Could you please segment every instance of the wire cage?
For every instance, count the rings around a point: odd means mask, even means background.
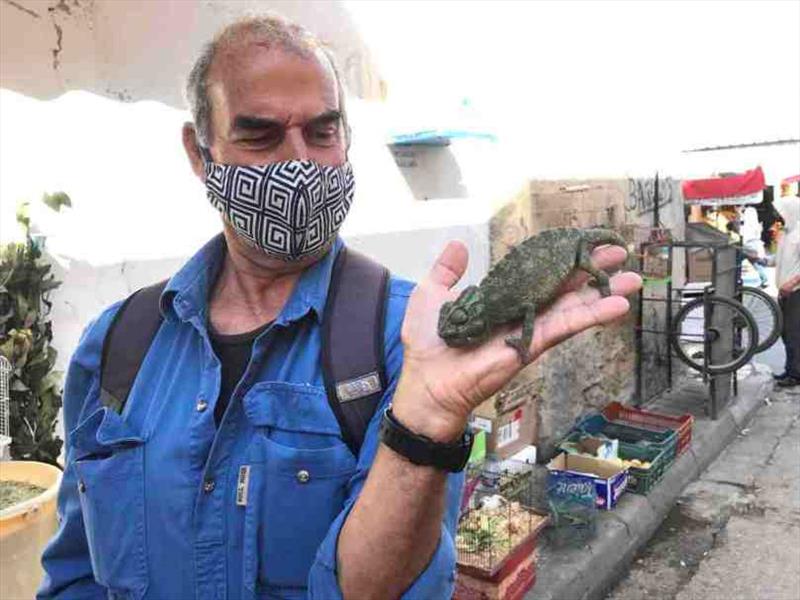
[[[11,442],[10,431],[10,387],[9,382],[12,369],[11,364],[5,356],[0,355],[0,460],[8,460],[10,457],[10,446]]]
[[[459,570],[484,578],[492,576],[505,564],[518,558],[532,554],[538,534],[549,522],[548,515],[533,507],[534,487],[533,464],[507,460],[500,463],[490,460],[476,465],[471,465],[467,468],[465,495],[456,538]]]

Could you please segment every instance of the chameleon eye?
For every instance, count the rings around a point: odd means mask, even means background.
[[[450,315],[449,319],[452,324],[459,325],[465,324],[468,320],[468,316],[466,312],[462,309],[454,309]]]

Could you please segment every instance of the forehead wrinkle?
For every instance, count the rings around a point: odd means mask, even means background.
[[[256,46],[272,53],[280,53],[303,60],[316,63],[321,69],[321,73],[324,83],[321,93],[324,109],[314,116],[330,111],[340,111],[338,83],[330,61],[321,49],[305,52],[297,48],[280,44],[271,44],[261,41],[236,40],[225,43],[216,53],[209,71],[207,80],[208,92],[211,108],[210,114],[211,130],[214,131],[214,116],[226,101],[226,95],[223,91],[226,85],[235,85],[227,77],[236,67],[241,55],[249,48]],[[262,117],[290,125],[292,124],[292,114],[287,117],[268,112]],[[237,115],[232,115],[230,123],[225,124],[228,131],[234,129],[234,121]],[[252,111],[248,111],[248,116],[253,116]],[[241,88],[241,83],[236,85]]]

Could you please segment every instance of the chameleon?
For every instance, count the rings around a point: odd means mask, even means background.
[[[506,256],[494,265],[479,284],[466,287],[455,301],[447,301],[439,308],[438,333],[448,346],[457,347],[477,345],[487,340],[497,326],[522,320],[522,333],[519,337],[508,336],[505,343],[515,349],[522,363],[527,365],[531,360],[530,345],[533,338],[535,313],[554,300],[561,286],[575,270],[584,270],[595,279],[589,283],[598,288],[602,296],[610,296],[609,276],[590,262],[590,254],[594,247],[606,244],[616,245],[627,249],[627,242],[616,232],[601,228],[581,229],[564,227],[549,229],[528,238],[511,249]]]

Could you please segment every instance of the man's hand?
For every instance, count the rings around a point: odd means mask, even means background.
[[[452,289],[464,274],[468,260],[467,248],[461,242],[451,242],[441,254],[428,275],[411,296],[403,325],[404,365],[395,398],[393,410],[398,419],[411,429],[439,441],[451,441],[459,437],[472,410],[507,383],[522,367],[516,351],[503,341],[516,328],[508,327],[500,328],[491,339],[481,346],[470,348],[450,348],[437,334],[438,313],[442,304],[458,296]],[[625,296],[634,293],[641,287],[641,279],[635,272],[620,273],[611,278],[611,296],[602,298],[597,290],[585,285],[588,275],[578,271],[566,285],[563,292],[551,306],[537,315],[531,349],[534,359],[547,349],[590,327],[609,323],[625,315],[630,308]],[[626,250],[615,246],[603,246],[592,254],[593,264],[602,269],[613,269],[624,263]]]
[[[787,297],[793,292],[796,287],[800,285],[800,276],[796,276],[791,278],[785,282],[779,287],[778,291],[779,297]]]

